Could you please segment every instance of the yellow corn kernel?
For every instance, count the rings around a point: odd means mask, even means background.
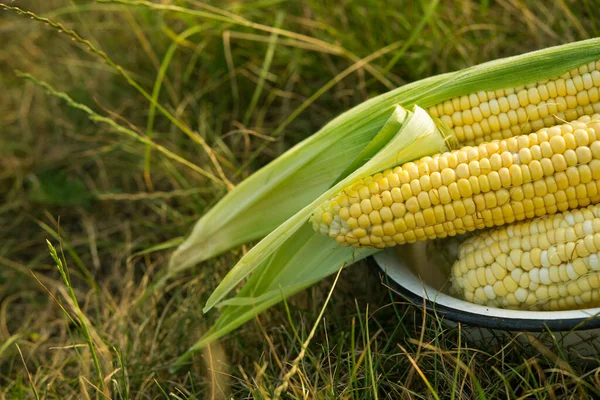
[[[506,137],[527,134],[532,131],[557,124],[564,121],[572,121],[584,115],[600,111],[600,63],[590,63],[585,72],[576,68],[561,77],[530,84],[525,87],[473,94],[454,98],[428,108],[428,112],[433,116],[439,118],[456,136],[459,142],[465,145],[471,145]]]
[[[491,142],[477,147],[468,147],[408,163],[354,183],[321,205],[311,219],[314,229],[346,245],[383,247],[439,237],[451,236],[486,227],[497,226],[600,202],[600,134],[600,114],[550,128],[546,128],[528,135]],[[520,261],[527,270],[533,268],[539,256],[534,250]],[[396,232],[389,240],[381,241],[384,222],[391,222]],[[405,182],[399,187],[392,187],[384,182]],[[346,240],[349,234],[353,235],[358,241]],[[354,192],[361,196],[352,204]],[[433,172],[431,166],[437,166],[441,170]],[[478,176],[471,176],[471,170],[477,171]],[[587,141],[589,146],[576,146]],[[476,162],[479,166],[471,168]]]

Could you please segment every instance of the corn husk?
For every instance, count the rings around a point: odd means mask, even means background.
[[[454,97],[476,92],[519,86],[557,76],[583,64],[600,58],[600,39],[593,39],[478,65],[461,71],[429,78],[403,87],[364,103],[337,118],[313,136],[295,147],[240,185],[199,221],[189,237],[174,254],[170,264],[170,273],[175,272],[247,241],[267,235],[238,262],[213,293],[204,308],[205,312],[216,306],[224,307],[216,324],[178,361],[183,363],[192,352],[221,337],[279,301],[309,286],[346,265],[374,253],[373,249],[356,249],[339,246],[336,242],[312,231],[306,220],[320,203],[354,181],[390,167],[447,149],[447,140],[427,113],[422,109]],[[246,284],[234,298],[226,299],[227,295],[248,277]]]

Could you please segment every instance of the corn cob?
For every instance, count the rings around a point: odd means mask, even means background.
[[[422,158],[358,181],[321,205],[311,218],[314,229],[335,239],[338,243],[360,247],[364,246],[380,248],[422,240],[446,237],[488,227],[498,226],[526,219],[559,212],[600,202],[600,114],[584,116],[576,121],[541,130],[537,132]]]
[[[600,306],[600,205],[593,205],[586,208],[569,211],[488,231],[483,231],[465,241],[460,247],[458,258],[452,269],[452,287],[454,292],[471,302],[497,307],[537,310],[560,310]]]
[[[556,78],[514,88],[492,91],[484,91],[450,99],[427,109],[431,116],[439,118],[463,145],[471,145],[530,133],[546,127],[552,126],[563,121],[572,121],[584,115],[600,114],[600,60],[583,65]]]

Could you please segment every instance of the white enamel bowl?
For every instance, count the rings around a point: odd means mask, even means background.
[[[524,311],[501,309],[473,304],[453,297],[438,290],[427,282],[432,282],[431,277],[422,275],[433,270],[426,267],[414,268],[414,257],[401,255],[395,248],[390,248],[373,255],[376,264],[388,277],[387,284],[406,300],[422,308],[424,301],[428,310],[435,312],[438,318],[443,318],[444,323],[455,326],[461,322],[462,331],[470,336],[471,342],[489,350],[490,341],[510,334],[514,335],[520,332],[528,332],[523,335],[516,335],[518,339],[531,342],[531,337],[551,350],[558,345],[562,351],[574,356],[596,359],[600,359],[600,308],[564,311]],[[432,281],[440,281],[439,276]]]

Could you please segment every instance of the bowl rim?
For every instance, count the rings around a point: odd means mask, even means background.
[[[394,248],[389,248],[375,254],[369,258],[369,263],[385,274],[387,279],[384,283],[394,290],[396,295],[404,298],[416,306],[423,307],[424,299],[426,309],[454,322],[463,323],[475,327],[513,331],[520,331],[531,332],[585,330],[600,328],[600,308],[595,308],[561,311],[528,311],[503,309],[478,305],[461,300],[439,291],[420,280],[411,269],[405,267]]]

